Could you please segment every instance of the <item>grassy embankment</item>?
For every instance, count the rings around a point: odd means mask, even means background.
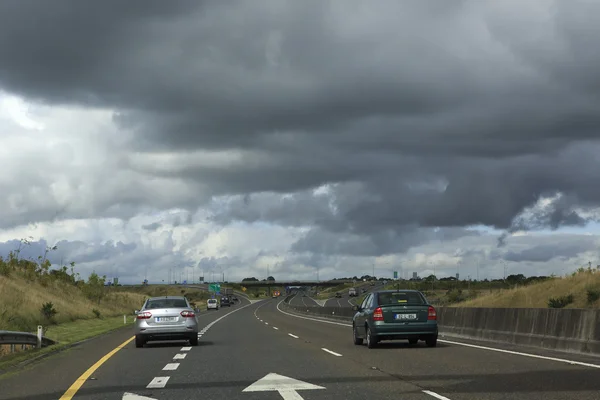
[[[569,276],[549,280],[525,286],[519,286],[509,289],[503,289],[455,304],[454,306],[465,307],[546,308],[600,308],[600,271],[581,269]]]
[[[600,271],[582,268],[566,277],[546,277],[530,278],[518,283],[498,280],[490,282],[446,281],[439,281],[434,283],[433,290],[431,282],[402,281],[397,287],[395,282],[386,285],[382,290],[401,289],[414,289],[422,291],[431,303],[437,306],[468,307],[549,308],[600,308]],[[366,295],[362,293],[355,303],[360,304]]]

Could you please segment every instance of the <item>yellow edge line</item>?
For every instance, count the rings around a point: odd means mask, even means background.
[[[133,336],[111,351],[100,359],[80,376],[67,390],[60,398],[59,400],[71,400],[73,397],[81,387],[88,379],[100,366],[121,349],[131,342],[135,337]]]

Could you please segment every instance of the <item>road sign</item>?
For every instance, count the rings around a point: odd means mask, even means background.
[[[276,391],[279,393],[284,400],[299,400],[303,398],[296,392],[299,390],[306,390],[325,389],[325,387],[319,386],[284,376],[274,373],[270,373],[244,389],[242,392],[253,392]]]
[[[209,284],[209,291],[214,292],[220,292],[220,284]]]
[[[247,291],[247,288],[246,287],[242,287],[242,291],[245,292]]]
[[[394,271],[394,275],[393,273],[394,279],[398,279],[398,271]]]

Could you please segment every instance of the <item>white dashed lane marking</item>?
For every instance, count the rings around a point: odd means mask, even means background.
[[[427,390],[423,390],[423,393],[427,394],[436,398],[440,400],[451,400],[447,397],[443,396],[431,391]]]
[[[164,388],[167,383],[170,377],[166,376],[168,377],[156,377],[148,384],[146,388],[150,389],[157,388]]]
[[[296,339],[300,338],[299,337],[291,333],[288,333],[288,335]]]
[[[174,360],[181,359],[185,359],[185,358],[187,355],[187,353],[182,353],[184,354],[176,354],[173,358]]]
[[[169,363],[162,369],[165,370],[177,370],[180,364],[178,363]]]
[[[278,330],[280,328],[274,327],[273,328],[274,330]]]
[[[190,346],[188,347],[182,347],[180,351],[189,351],[193,348]]]
[[[332,351],[325,348],[322,348],[322,350],[335,356],[341,357],[342,355],[338,353]]]

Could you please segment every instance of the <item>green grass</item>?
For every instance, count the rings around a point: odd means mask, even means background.
[[[20,363],[55,351],[63,349],[75,343],[124,327],[123,316],[98,319],[79,320],[49,327],[45,336],[59,342],[56,344],[45,348],[22,351],[12,354],[6,355],[0,358],[0,371],[6,370],[10,369]],[[133,316],[128,314],[127,319],[128,322],[126,326],[131,327],[133,322]]]

